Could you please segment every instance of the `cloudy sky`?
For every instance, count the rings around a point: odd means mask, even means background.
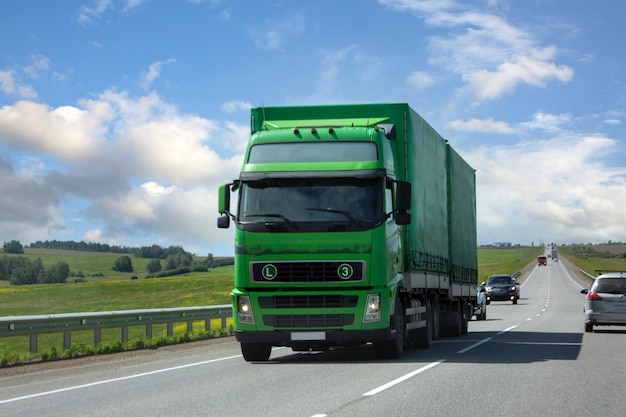
[[[625,6],[621,0],[327,0],[305,1],[269,0],[100,0],[66,1],[26,0],[4,2],[0,18],[0,242],[18,240],[25,245],[38,240],[77,240],[132,246],[179,245],[196,254],[233,255],[233,230],[217,230],[216,188],[237,176],[247,138],[251,106],[373,102],[407,102],[433,125],[477,171],[478,244],[504,241],[524,244],[626,241],[626,101]]]

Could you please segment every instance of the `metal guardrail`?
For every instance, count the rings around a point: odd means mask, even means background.
[[[596,275],[593,275],[582,269],[579,269],[581,273],[582,273],[593,280],[597,279],[596,278]]]
[[[193,322],[205,321],[205,330],[210,331],[211,319],[221,319],[221,328],[226,329],[226,320],[232,316],[232,305],[225,305],[178,308],[128,310],[103,312],[72,313],[51,315],[40,315],[0,317],[0,337],[29,336],[29,347],[31,353],[37,353],[37,336],[41,334],[54,333],[63,333],[63,350],[71,349],[71,331],[94,330],[94,346],[100,345],[101,339],[101,330],[107,328],[121,328],[121,338],[122,344],[128,342],[128,327],[133,326],[145,326],[147,339],[152,339],[152,325],[157,324],[167,324],[167,337],[172,337],[174,323],[187,322],[186,332],[191,334],[193,327]]]

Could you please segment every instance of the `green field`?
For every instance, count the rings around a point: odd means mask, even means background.
[[[603,272],[610,272],[615,271],[626,272],[626,244],[617,243],[617,244],[585,245],[577,245],[559,246],[558,250],[560,255],[565,257],[573,263],[579,268],[584,270],[590,274],[597,276]]]
[[[490,275],[503,273],[511,274],[524,268],[530,263],[535,261],[536,257],[543,253],[543,247],[526,247],[521,246],[517,247],[493,248],[478,248],[478,270],[479,282],[484,282]]]

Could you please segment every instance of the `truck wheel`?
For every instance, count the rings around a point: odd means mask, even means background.
[[[516,297],[515,296],[512,302],[512,304],[518,304],[518,298]]]
[[[378,359],[389,359],[398,358],[403,354],[405,339],[405,325],[404,310],[399,297],[396,298],[394,314],[391,318],[391,326],[392,330],[395,330],[395,337],[389,340],[374,343],[375,352]]]
[[[422,349],[426,349],[430,348],[433,338],[433,312],[432,305],[429,299],[426,304],[426,326],[422,328],[416,329],[415,334],[415,347]]]
[[[454,337],[461,336],[463,327],[463,313],[460,302],[452,302],[450,308],[452,310],[448,313],[450,318],[452,318],[452,324],[448,325],[447,333]]]
[[[252,361],[259,362],[268,361],[271,353],[271,345],[262,343],[255,343],[241,342],[241,349],[243,356],[246,361]]]
[[[585,325],[585,332],[593,332],[593,324],[590,322],[586,322]]]

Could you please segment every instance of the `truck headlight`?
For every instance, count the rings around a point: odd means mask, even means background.
[[[379,321],[380,319],[380,294],[368,294],[367,296],[364,316],[362,321],[366,322]]]
[[[255,323],[253,315],[249,297],[247,296],[237,296],[237,302],[238,320],[240,323],[253,324]]]

